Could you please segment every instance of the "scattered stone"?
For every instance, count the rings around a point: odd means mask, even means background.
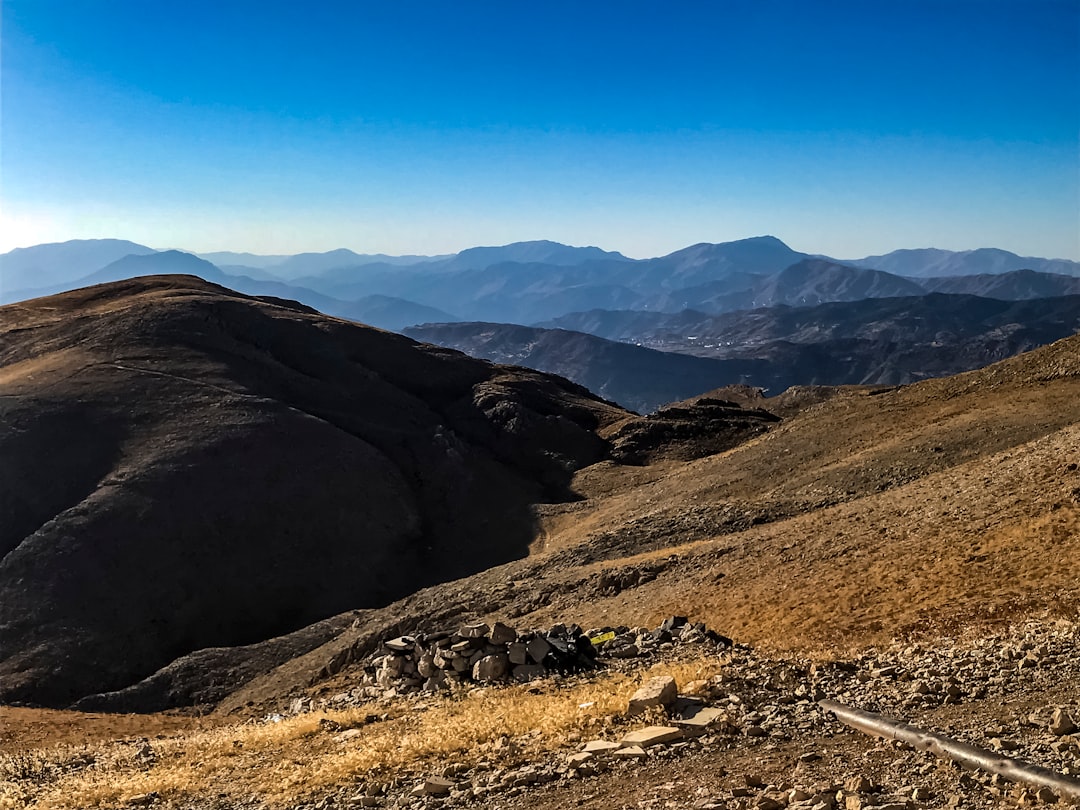
[[[455,784],[452,780],[439,776],[427,777],[423,784],[417,790],[420,792],[416,795],[433,796],[444,796],[450,793]]]
[[[1058,797],[1055,792],[1048,787],[1045,786],[1038,789],[1035,794],[1036,798],[1041,802],[1047,804],[1057,803]]]
[[[1075,733],[1080,730],[1074,720],[1065,710],[1059,708],[1054,710],[1050,721],[1049,728],[1052,733],[1058,736],[1070,735]]]
[[[621,746],[619,743],[603,740],[593,740],[586,743],[583,748],[583,752],[598,755],[605,755],[620,750]]]
[[[629,701],[627,715],[633,716],[655,706],[667,707],[674,703],[678,696],[678,689],[675,679],[670,676],[658,676],[650,679],[637,690]]]
[[[870,793],[873,789],[873,784],[870,779],[863,775],[848,779],[844,784],[844,788],[849,791],[859,793]]]

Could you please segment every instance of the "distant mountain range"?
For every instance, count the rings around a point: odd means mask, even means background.
[[[5,301],[16,291],[44,288],[75,283],[111,263],[129,255],[151,254],[155,252],[152,248],[129,241],[116,239],[99,239],[95,240],[77,240],[61,243],[44,244],[26,248],[17,248],[0,256],[0,294]]]
[[[954,344],[989,334],[1015,332],[1017,326],[1040,330],[1035,346],[1080,330],[1080,294],[1027,301],[1009,301],[966,295],[933,293],[928,295],[829,303],[808,307],[780,306],[716,315],[687,310],[678,314],[602,311],[571,314],[540,325],[545,328],[582,331],[610,340],[636,342],[649,347],[713,357],[744,356],[757,353],[759,347],[774,341],[807,344],[839,339],[884,340],[899,343]]]
[[[712,297],[717,309],[774,303],[811,303],[812,296],[791,283],[818,283],[807,275],[848,275],[847,282],[831,282],[842,291],[823,293],[865,297],[902,292],[903,287],[960,275],[998,275],[1021,269],[1080,278],[1080,263],[1057,259],[1024,258],[995,248],[956,252],[932,249],[906,250],[844,262],[794,251],[776,237],[764,236],[718,244],[700,243],[657,258],[636,260],[594,247],[573,247],[549,241],[520,242],[496,247],[474,247],[449,256],[359,254],[345,248],[322,253],[262,256],[248,253],[216,252],[199,256],[231,276],[280,281],[343,301],[374,294],[404,298],[471,318],[499,304],[528,308],[557,308],[559,297],[579,304],[592,297],[608,302],[634,300],[637,308],[678,310]],[[126,256],[172,254],[122,239],[82,240],[20,248],[0,256],[0,295],[7,301],[19,294],[64,286],[72,290],[98,271]],[[891,275],[856,280],[852,269],[875,270]]]
[[[776,390],[795,383],[904,382],[971,368],[1074,332],[1079,326],[1080,262],[1026,257],[991,248],[957,252],[921,248],[845,261],[797,252],[773,236],[764,236],[724,243],[699,243],[660,257],[636,260],[613,251],[541,241],[472,248],[444,256],[361,254],[348,250],[273,256],[225,252],[197,255],[177,250],[159,250],[123,240],[85,240],[19,249],[0,256],[0,304],[146,275],[187,274],[260,298],[296,301],[326,314],[412,335],[501,362],[514,362],[565,375],[639,412],[725,384],[740,382]]]
[[[1067,275],[1077,275],[1078,262],[1060,259],[1047,259],[1032,257],[1021,257],[1011,252],[993,248],[982,248],[974,250],[956,252],[931,248],[921,249],[903,249],[879,256],[871,256],[847,262],[855,266],[872,268],[895,274],[920,278],[944,276],[998,274],[1024,269]]]

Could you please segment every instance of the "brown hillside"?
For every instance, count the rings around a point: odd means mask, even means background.
[[[746,643],[831,654],[908,635],[926,635],[1009,623],[1043,612],[1074,614],[1080,602],[1080,337],[1074,337],[976,372],[893,389],[841,391],[732,450],[687,462],[665,459],[641,468],[602,462],[577,472],[572,485],[584,500],[539,507],[541,533],[530,558],[420,593],[383,611],[364,612],[352,627],[324,645],[255,680],[221,705],[228,712],[250,700],[267,708],[309,687],[327,695],[348,686],[356,675],[347,662],[360,659],[386,632],[439,626],[467,617],[512,619],[521,626],[541,626],[571,618],[585,625],[625,624],[651,626],[668,614],[692,615]],[[644,567],[657,576],[636,586],[609,588],[604,583]]]
[[[467,574],[525,555],[535,535],[534,502],[566,498],[572,471],[605,457],[607,445],[595,432],[626,413],[557,377],[489,364],[395,335],[319,315],[289,302],[243,296],[192,277],[167,276],[108,284],[0,308],[0,700],[65,705],[85,695],[122,688],[192,650],[257,642],[345,610],[382,605],[423,585]]]

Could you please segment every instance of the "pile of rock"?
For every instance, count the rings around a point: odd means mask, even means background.
[[[383,689],[436,691],[449,688],[453,683],[472,682],[485,683],[509,679],[524,682],[555,672],[580,672],[597,667],[597,649],[577,625],[556,625],[545,632],[533,631],[520,633],[503,622],[466,624],[457,630],[397,637],[383,642],[382,648],[365,669],[370,679]]]
[[[704,623],[692,623],[684,616],[673,616],[665,620],[658,628],[651,630],[642,627],[632,628],[624,626],[614,628],[608,627],[589,632],[589,636],[601,655],[610,658],[636,658],[670,650],[677,644],[707,643],[728,647],[732,645],[732,640],[707,628]]]
[[[603,658],[636,658],[671,649],[677,644],[706,642],[731,646],[731,640],[709,630],[703,623],[691,623],[686,617],[670,617],[656,629],[621,627],[605,627],[583,631],[580,626],[559,624],[545,630],[520,631],[501,622],[467,624],[456,630],[401,636],[384,641],[379,651],[364,667],[369,684],[398,692],[443,690],[462,683],[486,683],[509,680],[525,682],[554,673],[575,673],[597,668]]]

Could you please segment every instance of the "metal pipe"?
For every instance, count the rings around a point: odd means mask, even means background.
[[[969,767],[1000,775],[1010,781],[1024,783],[1037,787],[1048,787],[1062,797],[1080,801],[1080,780],[1064,775],[1043,767],[1008,757],[938,734],[924,730],[899,720],[849,707],[832,700],[822,700],[817,704],[824,710],[833,713],[842,723],[870,735],[903,741],[920,750],[927,751]]]

